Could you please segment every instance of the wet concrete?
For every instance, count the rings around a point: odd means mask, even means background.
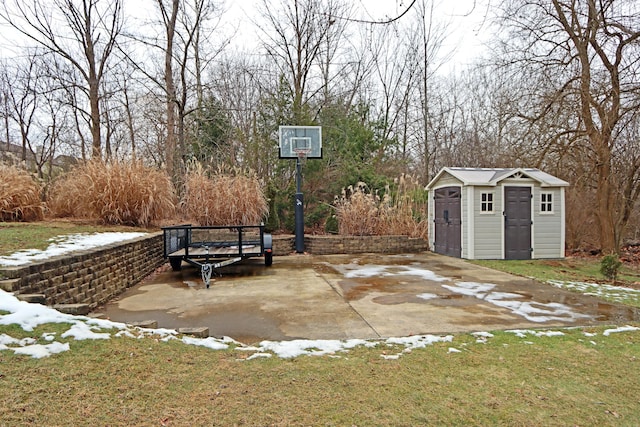
[[[229,336],[245,343],[253,343],[261,340],[378,338],[430,333],[444,333],[521,328],[589,325],[601,323],[617,323],[639,319],[638,311],[625,306],[607,303],[597,298],[569,292],[554,287],[471,264],[462,260],[429,253],[410,255],[366,255],[294,256],[275,257],[273,266],[267,267],[258,259],[220,269],[222,276],[214,278],[209,289],[205,288],[198,270],[187,266],[179,273],[164,268],[95,312],[116,321],[126,322],[157,320],[159,327],[171,328],[207,326],[212,337]]]

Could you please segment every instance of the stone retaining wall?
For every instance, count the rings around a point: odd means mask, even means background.
[[[352,236],[330,235],[307,235],[305,238],[305,252],[316,255],[343,254],[370,253],[397,254],[395,253],[415,253],[428,250],[428,244],[426,240],[417,238],[411,238],[407,236]],[[295,251],[295,236],[289,236],[275,235],[274,238],[274,256],[287,255]]]
[[[428,250],[428,244],[426,240],[404,236],[321,236],[305,236],[305,250],[310,253],[318,255],[337,254],[380,253],[386,254],[409,253],[414,253]]]
[[[41,294],[45,296],[44,303],[49,305],[60,304],[86,304],[92,309],[108,301],[128,288],[138,283],[164,263],[162,232],[124,242],[111,244],[65,256],[57,257],[23,266],[9,267],[0,267],[0,289],[21,294]]]
[[[82,305],[86,308],[93,309],[107,302],[128,288],[138,283],[166,261],[163,258],[163,233],[154,234],[123,242],[100,247],[23,266],[11,267],[0,267],[0,289],[24,295],[44,295],[44,304]],[[422,239],[413,239],[406,236],[311,236],[305,236],[305,248],[307,253],[319,255],[361,253],[413,253],[428,250],[427,242]],[[295,249],[295,236],[275,235],[273,241],[274,256],[290,255]]]

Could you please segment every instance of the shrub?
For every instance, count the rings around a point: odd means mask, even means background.
[[[0,165],[0,220],[5,221],[37,221],[43,218],[44,207],[41,198],[42,187],[27,171],[11,166]]]
[[[261,223],[270,210],[263,189],[263,185],[253,172],[242,172],[238,170],[228,171],[219,170],[210,177],[206,170],[197,162],[188,170],[185,186],[185,194],[181,203],[186,213],[187,217],[203,226],[224,225],[255,225]]]
[[[604,256],[601,261],[600,272],[607,278],[614,281],[616,280],[619,270],[622,265],[622,263],[616,254],[610,254]]]
[[[90,161],[75,168],[58,179],[52,186],[48,206],[52,215],[59,217],[78,217],[98,220],[104,224],[143,226],[147,226],[156,221],[173,216],[175,212],[175,192],[169,176],[163,171],[144,166],[141,162],[121,163],[116,162],[108,164],[100,161]]]

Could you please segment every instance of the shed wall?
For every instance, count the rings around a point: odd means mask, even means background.
[[[503,225],[502,220],[503,202],[502,198],[503,194],[501,187],[473,187],[472,191],[474,192],[473,202],[474,226],[472,231],[474,238],[474,255],[473,259],[498,259],[502,258],[502,245],[503,233],[501,232]],[[493,213],[485,213],[481,211],[481,199],[482,193],[489,193],[493,194],[494,199]]]
[[[536,187],[534,190],[533,204],[534,218],[534,258],[558,258],[564,256],[564,241],[562,237],[564,232],[563,227],[564,215],[562,214],[565,208],[564,203],[563,193],[560,188],[546,188]],[[552,201],[553,211],[550,213],[541,211],[541,199],[542,193],[547,193],[552,195]]]

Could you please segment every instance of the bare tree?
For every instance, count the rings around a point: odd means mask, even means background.
[[[97,158],[101,157],[101,144],[100,84],[108,70],[109,62],[123,22],[122,7],[122,0],[57,0],[25,2],[17,0],[7,0],[2,3],[0,18],[31,40],[49,52],[62,58],[73,66],[81,75],[85,84],[83,88],[90,105],[92,145],[92,155]]]
[[[542,91],[532,91],[531,95],[537,99],[538,109],[521,112],[530,122],[544,123],[554,113],[559,102],[563,102],[566,109],[572,108],[573,119],[565,122],[571,125],[563,131],[573,134],[568,140],[584,140],[583,161],[590,161],[590,171],[597,194],[595,211],[601,249],[605,251],[618,251],[624,234],[626,195],[620,189],[626,185],[639,186],[640,181],[631,181],[619,174],[616,165],[619,160],[616,147],[628,144],[621,139],[621,129],[629,116],[637,110],[640,87],[640,19],[640,4],[630,0],[587,0],[583,1],[545,0],[513,0],[505,3],[503,21],[513,31],[504,31],[510,38],[505,44],[506,60],[549,77],[548,83],[555,84],[552,91],[547,83]],[[627,192],[631,197],[636,191]]]
[[[146,34],[138,33],[131,36],[138,42],[151,49],[150,61],[141,61],[126,53],[130,61],[160,92],[157,96],[162,98],[165,106],[164,116],[166,131],[166,140],[164,152],[164,160],[168,173],[175,179],[179,179],[187,152],[188,134],[187,117],[196,111],[201,103],[203,90],[202,76],[211,61],[227,43],[226,39],[218,38],[219,43],[218,48],[211,40],[216,28],[209,25],[220,17],[221,9],[214,0],[192,0],[188,1],[170,0],[155,0],[160,16],[160,25],[153,21]],[[153,69],[153,55],[159,52],[163,58],[162,71],[158,72]],[[159,30],[157,35],[149,35],[154,29]]]
[[[3,134],[7,150],[9,152],[11,134],[10,131],[10,119],[11,115],[10,98],[10,80],[7,65],[3,63],[0,75],[0,108],[4,130]]]
[[[39,106],[39,95],[38,90],[39,80],[41,73],[36,70],[37,66],[37,55],[30,55],[27,60],[16,64],[13,75],[10,82],[8,95],[10,99],[11,110],[11,117],[19,130],[22,149],[20,159],[23,162],[27,162],[27,154],[31,147],[31,141],[35,119]]]
[[[318,64],[323,47],[328,48],[325,53],[331,56],[331,41],[327,42],[329,36],[335,23],[335,15],[342,12],[337,3],[324,3],[320,0],[280,0],[276,5],[267,0],[262,0],[262,8],[261,13],[268,23],[260,27],[263,37],[262,43],[268,54],[273,59],[281,74],[289,83],[290,94],[293,101],[292,107],[293,121],[300,124],[306,119],[303,109],[314,90],[310,88],[310,81],[318,75],[313,73]],[[339,32],[344,27],[338,25]]]

